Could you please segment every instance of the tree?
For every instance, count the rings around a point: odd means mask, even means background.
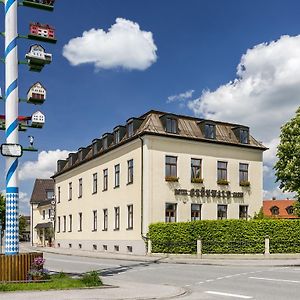
[[[19,236],[22,236],[26,230],[27,223],[26,218],[26,217],[21,215],[19,218]]]
[[[281,127],[280,142],[279,146],[277,148],[277,154],[278,160],[274,167],[277,180],[275,181],[280,182],[280,188],[284,191],[291,192],[295,192],[299,202],[300,200],[300,106],[296,112],[295,117]]]
[[[298,217],[300,217],[300,202],[299,200],[295,202],[293,206],[293,214]]]

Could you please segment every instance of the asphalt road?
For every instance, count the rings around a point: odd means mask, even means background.
[[[61,271],[73,273],[80,273],[92,270],[96,270],[101,271],[102,277],[105,282],[111,283],[111,280],[126,282],[147,283],[168,285],[182,287],[188,291],[187,295],[179,298],[184,300],[199,299],[249,299],[266,300],[270,299],[275,300],[293,300],[299,299],[300,291],[300,267],[265,267],[243,266],[218,266],[204,265],[138,262],[109,259],[101,259],[61,255],[45,253],[46,263],[47,268],[54,271]]]

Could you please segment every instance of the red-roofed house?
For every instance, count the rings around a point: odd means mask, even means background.
[[[263,203],[263,210],[264,216],[275,218],[286,219],[294,219],[299,218],[293,214],[293,207],[294,203],[298,200],[283,199],[285,200],[278,200],[274,199],[276,200],[264,200]]]

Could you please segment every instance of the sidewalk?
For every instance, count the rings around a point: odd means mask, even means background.
[[[186,264],[212,265],[245,266],[300,266],[300,254],[272,254],[265,256],[262,254],[246,254],[242,255],[232,254],[225,255],[209,254],[204,254],[201,258],[196,255],[177,254],[154,254],[145,256],[141,256],[129,254],[125,254],[105,253],[94,251],[45,247],[31,247],[29,244],[25,245],[23,244],[21,248],[22,252],[35,251],[65,255],[87,257],[103,259],[107,259],[124,260],[146,262],[177,263]]]
[[[183,295],[187,292],[183,289],[178,287],[164,285],[133,283],[128,282],[124,283],[117,281],[109,280],[109,284],[113,284],[115,287],[107,287],[98,289],[85,289],[53,291],[28,291],[16,292],[0,293],[0,300],[40,300],[40,299],[47,300],[51,300],[55,299],[60,300],[72,300],[90,299],[108,300],[106,299],[120,300],[133,299],[131,300],[162,299],[169,299]]]

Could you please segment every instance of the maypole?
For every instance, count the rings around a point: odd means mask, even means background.
[[[18,143],[18,130],[19,126],[18,119],[18,104],[19,100],[18,93],[18,59],[17,40],[18,36],[17,29],[17,16],[18,4],[17,0],[5,0],[5,127],[6,143],[17,145]],[[5,254],[10,255],[19,254],[19,210],[18,206],[19,202],[18,175],[18,157],[12,157],[6,156],[6,210],[5,233]]]

